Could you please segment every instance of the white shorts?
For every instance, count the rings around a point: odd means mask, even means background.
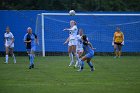
[[[14,48],[14,42],[10,47],[10,48]],[[9,47],[9,45],[7,44],[5,44],[5,47]]]
[[[83,52],[83,48],[76,48],[76,51],[79,52]]]
[[[70,39],[72,40],[69,40],[68,46],[77,45],[77,41],[74,39]]]

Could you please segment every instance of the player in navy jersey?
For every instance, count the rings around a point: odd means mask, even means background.
[[[24,41],[26,44],[27,54],[28,52],[30,64],[29,67],[29,69],[34,68],[34,60],[35,56],[34,51],[35,53],[37,43],[38,43],[37,37],[33,32],[32,34],[32,30],[29,26],[27,29],[27,32],[24,37]]]
[[[94,48],[93,48],[91,43],[87,40],[87,36],[85,35],[82,36],[83,46],[83,51],[84,49],[85,57],[84,55],[81,59],[81,66],[79,70],[77,71],[82,71],[84,67],[84,61],[88,61],[87,62],[91,69],[91,71],[94,71],[94,68],[92,63],[91,60],[94,55]]]

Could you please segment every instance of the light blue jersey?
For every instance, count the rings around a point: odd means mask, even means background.
[[[32,47],[36,46],[35,37],[33,34],[30,34],[31,38],[31,47]]]
[[[31,50],[34,51],[36,50],[36,44],[37,46],[36,40],[37,36],[34,34],[30,34],[31,40]]]
[[[92,58],[94,55],[94,50],[89,46],[91,45],[83,45],[84,52],[87,54],[85,56],[88,58]]]

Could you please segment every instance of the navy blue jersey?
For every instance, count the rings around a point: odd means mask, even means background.
[[[35,42],[34,39],[37,39],[37,35],[33,33],[33,34],[26,33],[24,37],[24,41],[30,41],[31,39],[31,42],[27,43],[26,44],[26,49],[31,49],[32,46],[34,46],[33,42]]]

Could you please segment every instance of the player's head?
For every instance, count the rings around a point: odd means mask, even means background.
[[[10,29],[8,25],[6,28],[6,32],[9,33],[10,31]]]
[[[116,30],[118,32],[120,32],[120,27],[117,27]]]
[[[83,34],[83,29],[80,28],[78,32],[81,37]]]
[[[30,27],[27,28],[27,33],[31,34],[32,32],[32,28]]]
[[[83,44],[85,45],[89,45],[88,44],[87,36],[86,35],[82,35]]]
[[[71,27],[77,24],[76,23],[74,20],[73,20],[70,21],[70,25]]]
[[[87,36],[86,35],[82,35],[82,40],[84,41],[88,41],[87,38]]]

